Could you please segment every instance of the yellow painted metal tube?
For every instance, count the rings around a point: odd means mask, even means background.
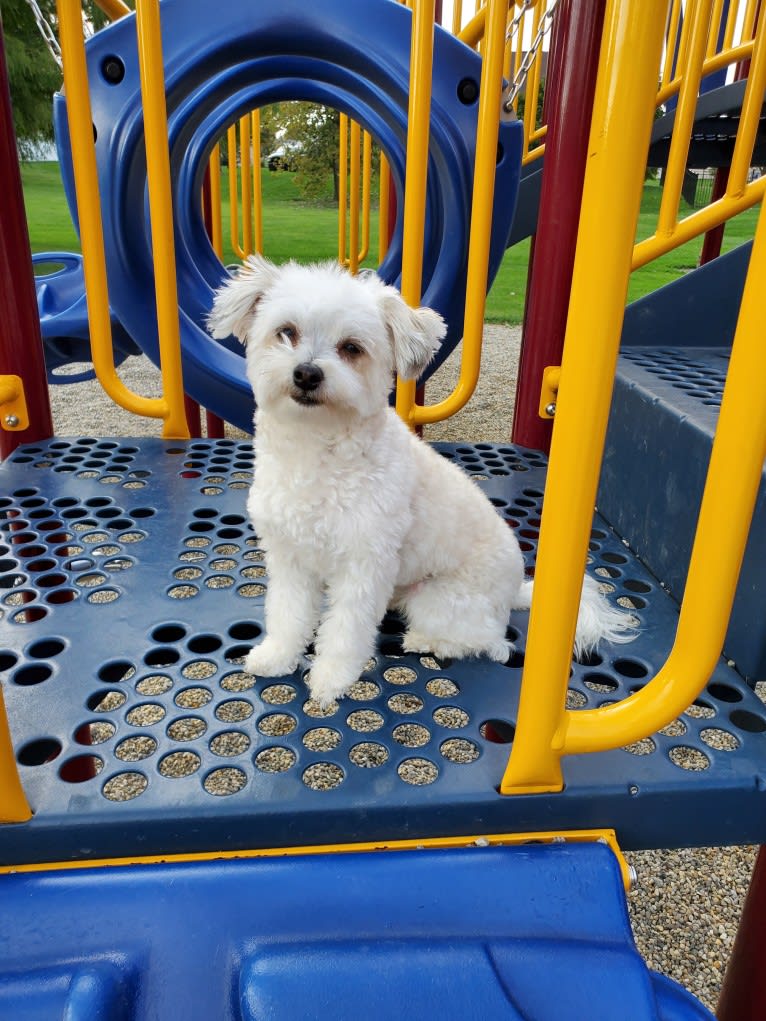
[[[343,265],[347,265],[347,217],[348,195],[348,137],[349,121],[347,115],[341,113],[339,120],[339,189],[338,212],[338,260]]]
[[[230,239],[232,248],[235,254],[242,260],[246,257],[244,246],[240,244],[239,237],[238,208],[239,204],[238,191],[237,146],[237,133],[236,124],[232,124],[228,129],[227,136],[228,170],[230,213]]]
[[[113,401],[132,413],[149,417],[166,418],[168,405],[164,398],[147,398],[130,391],[118,377],[114,364],[99,187],[93,132],[93,124],[79,0],[57,0],[59,35],[64,67],[64,82],[67,99],[67,114],[71,144],[89,321],[93,365],[101,386]]]
[[[189,434],[184,405],[184,400],[174,238],[173,215],[160,17],[159,0],[136,0],[136,20],[145,138],[149,204],[161,374],[167,408],[162,435],[167,438],[187,438]]]
[[[535,576],[535,583],[515,741],[501,787],[503,793],[527,793],[560,790],[563,783],[560,762],[567,716],[565,706],[575,629],[627,292],[634,235],[638,217],[664,37],[667,0],[607,0],[585,180],[560,383]],[[593,302],[593,287],[598,286],[599,302]]]
[[[668,26],[666,36],[666,48],[661,81],[661,85],[666,85],[671,79],[673,68],[673,62],[676,51],[676,44],[678,36],[678,29],[681,11],[681,0],[672,0],[672,3],[668,19]]]
[[[751,39],[726,51],[722,51],[704,61],[702,69],[703,76],[707,75],[751,56],[753,48],[753,43]],[[659,105],[678,92],[683,80],[679,75],[667,84],[663,85],[657,93],[656,104]]]
[[[429,143],[435,0],[416,0],[413,10],[410,61],[410,72],[404,208],[401,292],[408,304],[415,307],[420,304],[422,289],[422,269],[425,221],[425,208]],[[396,410],[405,422],[410,422],[415,402],[416,384],[414,380],[400,380],[396,389]]]
[[[252,177],[252,184],[254,233],[254,248],[259,253],[263,254],[263,209],[261,171],[260,111],[256,110],[251,113],[251,136],[253,156]]]
[[[708,34],[708,40],[706,56],[711,57],[718,49],[718,39],[721,21],[724,0],[714,0]]]
[[[753,54],[746,84],[726,191],[727,196],[738,197],[744,193],[761,115],[766,87],[766,27],[762,21],[754,42]]]
[[[453,0],[452,27],[452,32],[455,36],[459,33],[462,22],[462,0]]]
[[[487,8],[487,31],[480,86],[477,139],[474,172],[463,335],[463,347],[459,379],[453,392],[443,402],[425,407],[410,407],[410,419],[418,424],[439,421],[457,412],[467,403],[475,390],[480,368],[490,240],[491,234],[503,70],[504,47],[507,7],[505,0],[489,0]]]
[[[16,764],[3,694],[2,685],[0,685],[0,823],[14,823],[27,821],[31,818],[32,812],[23,789]]]
[[[631,268],[636,269],[700,235],[760,202],[766,192],[766,177],[762,177],[749,183],[738,198],[725,197],[687,216],[676,225],[672,233],[661,237],[655,236],[646,239],[635,246]]]
[[[730,3],[728,11],[721,49],[724,51],[732,47],[737,18],[742,6],[737,0]]]
[[[457,34],[458,38],[472,49],[476,49],[484,34],[487,13],[485,8],[477,13]]]
[[[369,132],[364,131],[362,141],[362,199],[361,222],[361,245],[358,255],[358,263],[361,264],[369,255],[370,239],[371,191],[372,153],[372,138]]]
[[[359,265],[360,229],[360,207],[361,197],[360,193],[361,155],[361,127],[356,121],[350,121],[350,156],[349,195],[350,199],[349,218],[348,263],[349,269],[352,274],[357,274]]]
[[[220,147],[217,143],[211,154],[209,165],[212,227],[212,236],[211,240],[212,246],[219,258],[223,260],[222,224],[221,203],[221,170]]]
[[[381,151],[380,160],[379,183],[378,243],[378,262],[382,262],[388,250],[389,244],[389,239],[390,179],[390,166],[385,154]]]
[[[250,114],[240,118],[240,166],[241,188],[242,230],[242,246],[246,257],[252,254],[253,248],[253,216],[251,170],[251,153]]]
[[[669,657],[659,672],[643,689],[624,701],[595,710],[568,713],[563,735],[563,753],[575,753],[623,746],[664,727],[696,699],[711,675],[721,653],[766,455],[766,378],[763,371],[763,285],[766,278],[766,209],[761,210],[741,306],[681,608],[676,638]]]
[[[741,40],[752,39],[755,33],[756,17],[760,1],[762,0],[748,0],[745,10],[742,29]]]
[[[104,12],[111,21],[115,21],[123,17],[128,14],[132,13],[130,7],[121,0],[95,0],[96,6]]]
[[[681,193],[699,92],[699,88],[708,37],[712,0],[697,0],[692,16],[693,20],[687,50],[687,58],[683,65],[683,78],[679,94],[675,120],[664,178],[656,232],[659,237],[671,234],[677,220]]]

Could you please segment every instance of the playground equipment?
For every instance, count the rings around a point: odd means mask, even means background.
[[[185,230],[218,274],[198,203],[210,142],[255,101],[245,79],[236,79],[241,105],[212,93],[199,111],[183,88],[200,58],[213,82],[224,76],[209,38],[177,50],[168,30],[179,5],[147,1],[89,44],[97,137],[94,149],[77,3],[60,0],[67,106],[97,374],[120,404],[163,420],[164,440],[53,438],[19,343],[3,348],[4,371],[23,380],[32,425],[5,420],[5,437],[26,433],[0,469],[2,529],[0,655],[9,728],[0,731],[0,860],[4,863],[0,1003],[13,1013],[21,999],[72,1016],[152,1016],[173,992],[189,1017],[299,1016],[329,999],[337,1017],[354,1017],[362,956],[382,975],[370,1017],[432,1017],[434,1003],[448,1017],[479,1003],[491,1017],[703,1018],[708,1012],[637,962],[630,944],[612,827],[624,848],[764,840],[763,772],[766,713],[755,691],[720,655],[766,447],[766,407],[760,370],[757,283],[766,271],[764,216],[755,237],[682,610],[604,517],[593,514],[668,10],[661,0],[606,3],[563,364],[551,395],[556,423],[550,456],[515,445],[445,445],[441,450],[473,474],[520,537],[537,585],[528,630],[522,613],[509,625],[518,650],[505,666],[401,655],[400,620],[384,620],[378,652],[347,701],[324,712],[306,699],[302,676],[266,681],[245,675],[239,661],[257,634],[267,571],[243,508],[251,471],[247,442],[189,438],[182,407],[191,354],[182,366],[175,306],[173,207],[179,244],[181,294],[193,274]],[[439,277],[442,259],[462,264],[466,279],[465,356],[457,391],[440,406],[419,406],[410,387],[399,387],[398,408],[414,424],[439,418],[466,403],[478,368],[483,299],[502,204],[495,168],[515,179],[522,149],[517,128],[516,168],[497,161],[507,5],[494,0],[487,7],[478,101],[470,119],[454,90],[477,59],[437,32],[434,58],[475,161],[467,251],[445,251],[447,226],[426,175],[428,161],[439,176],[439,143],[453,128],[428,108],[433,7],[419,2],[413,10],[405,189],[400,192],[402,291],[419,302],[423,251],[426,283]],[[93,205],[101,165],[133,188],[133,219],[105,210],[106,262],[119,280],[123,245],[152,231],[164,395],[154,401],[131,394],[116,380],[111,355],[102,230]],[[295,23],[305,27],[302,58],[326,75],[319,39],[332,38],[353,72],[333,63],[332,79],[368,97],[370,114],[340,103],[374,133],[404,145],[403,84],[385,95],[369,45],[330,0],[314,9],[293,5],[290,40],[280,11],[232,53],[244,69],[258,52],[284,77],[276,46],[296,47]],[[636,643],[573,663],[571,641],[584,561],[640,623]],[[764,31],[744,46],[753,59],[729,196],[703,224],[758,201],[763,186],[740,178],[763,93]],[[699,0],[690,26],[677,123],[696,100],[713,4]],[[410,14],[381,2],[374,35],[397,56],[392,66],[407,68]],[[135,99],[126,121],[114,90],[137,79],[144,70],[143,120]],[[218,369],[236,356],[199,336],[198,368]],[[135,246],[140,279],[135,301],[147,299],[152,267],[147,248]],[[668,154],[669,205],[682,179],[682,141]],[[124,67],[119,83],[103,82],[104,37]],[[167,63],[168,130],[159,45],[159,12],[173,61]],[[99,894],[112,907],[111,918],[83,924]],[[216,9],[215,40],[235,25]],[[170,196],[171,165],[187,209]],[[556,148],[555,121],[546,135],[546,159]],[[21,283],[3,309],[24,305]],[[148,175],[137,155],[143,125]],[[567,989],[572,999],[552,1004],[549,992]],[[212,945],[225,948],[207,976]],[[404,983],[415,962],[417,995]],[[140,45],[127,41],[136,21]]]

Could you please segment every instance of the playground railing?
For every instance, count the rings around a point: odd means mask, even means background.
[[[693,702],[707,681],[720,654],[766,452],[766,389],[763,384],[760,294],[766,276],[766,212],[760,216],[726,382],[675,641],[665,664],[641,690],[622,701],[591,710],[573,711],[565,708],[573,636],[609,411],[654,105],[653,101],[662,52],[666,3],[662,0],[610,0],[607,5],[568,321],[539,545],[516,737],[501,789],[505,793],[535,793],[562,789],[561,756],[625,746],[662,728]],[[699,21],[690,38],[689,54],[705,49]],[[600,301],[592,300],[597,285]]]

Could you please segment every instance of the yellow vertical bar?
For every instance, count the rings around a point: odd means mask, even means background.
[[[452,28],[452,32],[455,36],[460,32],[462,21],[462,0],[453,0]]]
[[[401,292],[405,300],[413,307],[418,306],[421,300],[426,190],[428,165],[435,0],[415,0],[412,21],[406,162]],[[416,391],[416,381],[397,380],[396,410],[405,421],[411,420]]]
[[[666,86],[672,77],[673,64],[678,42],[678,29],[681,12],[681,0],[673,0],[669,15],[668,24],[668,28],[666,36],[666,45],[661,84]]]
[[[756,17],[760,0],[748,0],[745,10],[743,21],[741,37],[741,42],[747,41],[752,39],[755,33]]]
[[[220,145],[216,144],[211,153],[209,164],[210,194],[212,227],[212,236],[211,241],[213,249],[222,261],[223,258],[222,221],[221,192],[221,168]]]
[[[252,198],[251,163],[250,114],[240,118],[240,155],[242,226],[242,247],[246,257],[253,253],[253,213]]]
[[[251,113],[251,135],[253,155],[252,173],[253,177],[253,213],[255,236],[254,240],[255,250],[259,253],[263,254],[263,213],[261,165],[260,114],[260,110],[256,110]]]
[[[133,413],[150,417],[164,418],[167,414],[167,398],[145,398],[130,391],[118,377],[114,364],[98,173],[93,132],[93,120],[84,45],[80,0],[57,0],[60,42],[62,51],[67,110],[83,259],[84,280],[87,300],[92,360],[97,377],[108,396],[118,404]]]
[[[663,185],[657,224],[657,236],[671,234],[677,221],[680,198],[696,108],[709,29],[712,0],[698,0],[693,12],[688,44],[685,49],[685,60],[679,67],[683,77],[679,94],[674,127]]]
[[[230,215],[230,240],[233,251],[240,259],[244,259],[246,254],[244,248],[239,242],[238,207],[239,202],[238,193],[238,182],[237,129],[235,123],[228,128],[227,137],[228,171]]]
[[[184,404],[174,238],[173,216],[160,16],[158,0],[136,0],[136,18],[142,102],[144,113],[148,187],[160,360],[164,393],[168,403],[168,414],[164,421],[163,437],[189,437]]]
[[[347,216],[348,194],[348,116],[341,113],[339,121],[339,188],[338,211],[338,261],[343,265],[347,265]]]
[[[2,688],[0,684],[0,823],[14,823],[27,821],[31,818],[32,812],[23,789],[16,764]]]
[[[723,39],[722,50],[725,51],[732,47],[737,18],[741,5],[738,0],[731,0],[729,6]]]
[[[382,262],[388,250],[389,244],[389,221],[390,199],[390,166],[385,155],[381,150],[380,161],[379,186],[378,242],[378,262]]]
[[[361,246],[358,256],[358,263],[361,264],[368,256],[370,244],[371,187],[372,157],[372,137],[366,130],[363,134],[362,157],[362,201]]]
[[[561,790],[560,749],[573,642],[625,304],[664,37],[666,0],[608,0],[604,25],[566,335],[536,569],[535,584],[515,740],[501,789],[504,793]],[[599,284],[599,302],[593,303],[593,281]]]
[[[358,273],[359,259],[360,229],[360,185],[361,131],[360,125],[354,121],[350,122],[350,155],[349,198],[350,202],[348,251],[349,267],[350,272],[354,274]]]
[[[728,197],[739,197],[744,193],[755,141],[759,127],[766,83],[766,28],[762,20],[756,34],[751,62],[745,89],[726,191]]]
[[[724,0],[714,0],[709,27],[708,42],[706,53],[707,57],[712,57],[718,50],[718,39]]]
[[[525,156],[529,146],[529,141],[536,127],[537,115],[537,96],[539,84],[540,64],[540,52],[539,50],[530,69],[527,79],[525,94],[524,121]],[[533,10],[532,31],[532,39],[536,36],[543,13],[543,3],[538,3]]]

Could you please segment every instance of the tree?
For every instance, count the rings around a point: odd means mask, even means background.
[[[30,6],[25,0],[0,0],[0,12],[4,37],[16,136],[21,159],[31,159],[40,144],[53,141],[52,109],[53,94],[61,87],[62,75],[41,34]],[[101,28],[108,20],[93,0],[89,0],[84,6],[84,17],[93,30]],[[57,31],[56,0],[36,0],[43,17]]]
[[[279,143],[292,143],[295,151],[294,161],[297,171],[297,185],[306,199],[315,200],[325,197],[328,175],[332,175],[333,189],[333,199],[337,202],[339,191],[339,111],[312,103],[296,101],[280,104],[279,116],[280,128],[276,133]]]

